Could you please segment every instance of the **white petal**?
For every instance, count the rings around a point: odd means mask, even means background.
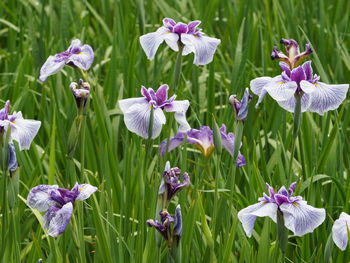
[[[325,219],[325,209],[321,208],[315,208],[309,205],[304,201],[299,201],[298,204],[294,204],[284,203],[280,206],[281,211],[283,212],[286,229],[287,228],[290,230],[297,236],[301,236],[305,234],[313,232],[315,228],[322,224]]]
[[[334,223],[332,229],[332,237],[335,244],[343,251],[346,249],[348,242],[348,233],[350,230],[350,217],[347,213],[342,212],[339,218]]]
[[[294,112],[295,104],[296,100],[294,96],[289,99],[290,100],[284,101],[277,101],[278,104],[284,109],[290,112]],[[301,111],[303,112],[307,111],[311,103],[311,96],[312,95],[304,93],[301,100]]]
[[[152,60],[153,59],[160,44],[166,39],[167,43],[171,48],[176,50],[177,43],[178,39],[179,38],[177,34],[171,32],[165,27],[161,27],[155,32],[149,33],[144,35],[140,37],[140,43],[148,59]],[[176,43],[176,47],[175,45],[174,43]]]
[[[308,81],[302,80],[300,83],[300,88],[301,88],[303,92],[308,94],[313,93],[316,89],[316,85],[312,83],[311,83]]]
[[[180,125],[178,129],[179,132],[186,132],[190,130],[191,128],[187,121],[186,116],[186,112],[189,106],[189,102],[188,100],[185,100],[181,101],[174,101],[170,104],[166,106],[165,106],[164,110],[168,112],[175,112],[175,119],[178,123]]]
[[[98,188],[89,184],[76,184],[73,188],[78,188],[79,194],[76,198],[75,200],[85,200],[89,198],[92,194],[98,190]]]
[[[39,129],[41,125],[41,122],[36,120],[31,120],[23,119],[21,112],[17,113],[15,113],[16,117],[15,121],[14,121],[10,123],[11,127],[11,135],[12,139],[18,142],[20,150],[29,149],[31,143],[38,132]]]
[[[81,52],[78,54],[73,54],[71,55],[66,63],[72,62],[75,66],[84,70],[88,70],[91,66],[94,60],[94,53],[92,48],[88,45],[83,45],[81,48]]]
[[[256,107],[258,107],[267,92],[263,87],[272,81],[273,81],[273,78],[269,77],[260,77],[252,80],[251,80],[250,84],[250,88],[254,94],[258,95],[259,97]]]
[[[321,115],[330,110],[336,110],[339,106],[344,100],[346,96],[349,86],[348,84],[330,85],[321,82],[317,82],[315,91],[311,95],[311,104],[308,110],[312,112],[315,112]]]
[[[275,77],[273,80],[265,85],[264,88],[274,100],[279,101],[284,101],[288,100],[292,97],[294,97],[295,92],[297,88],[297,86],[296,82],[292,81],[285,82],[279,77]]]
[[[134,105],[130,107],[128,111],[124,112],[124,120],[125,124],[130,131],[135,133],[140,136],[147,139],[148,137],[148,129],[151,110],[150,106],[146,100],[145,102]],[[160,108],[156,108],[154,111],[153,129],[152,134],[152,139],[158,137],[162,129],[162,125],[166,123],[165,116],[163,112]]]
[[[45,214],[44,219],[46,226],[47,224],[48,235],[53,236],[51,237],[56,237],[62,233],[63,233],[70,221],[73,211],[73,206],[71,202],[70,202],[66,204],[62,207],[62,208],[52,214],[51,214],[49,219],[48,220]]]
[[[190,34],[181,34],[181,41],[184,45],[188,47],[187,51],[188,53],[191,49],[193,53],[194,51],[195,56],[194,60],[194,64],[199,65],[205,65],[209,63],[213,60],[213,56],[216,50],[217,46],[221,43],[220,39],[213,38],[205,36],[200,36],[200,37]]]
[[[51,199],[50,194],[53,191],[57,191],[58,187],[57,185],[38,185],[30,190],[30,191],[27,198],[27,203],[32,209],[36,209],[40,211],[40,212],[44,212],[52,206],[56,205],[56,202]]]
[[[49,76],[57,73],[63,68],[66,63],[67,60],[60,60],[59,63],[55,56],[49,56],[45,63],[43,65],[40,70],[40,74],[39,79],[41,82],[44,82],[47,78]]]
[[[131,98],[119,100],[118,103],[120,108],[123,113],[127,112],[130,108],[132,106],[136,104],[142,103],[146,102],[148,104],[147,100],[143,97],[138,97],[140,98]]]
[[[263,217],[267,216],[271,218],[274,222],[276,222],[277,212],[277,205],[274,203],[267,203],[261,202],[247,207],[239,211],[238,216],[238,218],[241,222],[245,231],[247,236],[250,237],[252,236],[252,232],[255,223],[256,217]]]

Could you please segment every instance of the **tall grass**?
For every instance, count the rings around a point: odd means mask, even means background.
[[[290,235],[286,254],[288,262],[348,262],[350,257],[350,249],[342,253],[330,240],[332,224],[342,211],[349,213],[350,187],[349,171],[350,163],[350,128],[349,99],[339,109],[321,116],[311,113],[303,114],[301,128],[292,165],[293,176],[288,175],[292,135],[293,115],[281,109],[268,95],[258,109],[254,108],[257,97],[250,104],[248,118],[244,126],[242,151],[248,161],[246,166],[236,170],[231,156],[225,151],[220,158],[216,154],[207,160],[191,146],[176,149],[164,159],[159,155],[158,148],[160,142],[173,132],[169,124],[164,127],[160,137],[154,141],[149,153],[145,145],[146,141],[126,130],[117,99],[139,96],[140,85],[156,88],[163,83],[172,84],[176,53],[162,44],[154,61],[148,61],[139,44],[139,35],[155,31],[164,17],[171,17],[178,21],[202,20],[201,27],[206,34],[222,39],[212,64],[202,67],[192,65],[193,55],[184,56],[178,92],[178,99],[190,99],[191,107],[187,114],[191,126],[211,125],[213,114],[219,126],[224,122],[230,131],[234,130],[234,116],[227,99],[230,94],[242,95],[250,80],[258,76],[273,76],[280,73],[277,63],[269,58],[271,50],[281,37],[297,39],[302,45],[310,42],[315,51],[312,56],[315,71],[325,83],[350,83],[350,77],[350,15],[350,2],[343,0],[280,1],[274,0],[221,1],[185,0],[161,0],[113,1],[109,0],[81,1],[66,0],[24,1],[2,0],[0,6],[0,105],[8,99],[12,101],[12,110],[22,111],[25,117],[42,120],[42,126],[29,151],[17,151],[20,168],[18,203],[7,218],[6,240],[0,240],[5,248],[1,255],[3,262],[37,262],[40,258],[47,262],[157,262],[166,260],[167,246],[156,248],[155,230],[147,227],[146,219],[154,218],[159,184],[166,160],[190,174],[191,186],[179,194],[178,201],[181,205],[183,217],[182,255],[184,262],[278,262],[283,260],[276,243],[276,225],[269,219],[258,218],[252,238],[247,238],[237,218],[237,211],[256,202],[265,189],[265,181],[274,186],[286,185],[296,180],[300,183],[296,192],[304,197],[310,205],[326,208],[326,221],[311,234],[298,238]],[[77,112],[74,99],[69,90],[69,83],[83,77],[74,69],[66,67],[63,72],[51,77],[43,85],[37,80],[40,67],[48,56],[65,50],[73,38],[78,38],[94,47],[95,61],[87,76],[93,92],[86,118],[85,135],[80,138],[72,165],[67,157],[67,138]],[[72,186],[72,170],[81,184],[87,182],[100,188],[90,199],[77,205],[71,222],[63,235],[55,239],[45,235],[39,222],[40,216],[27,207],[25,199],[30,189],[39,184],[55,183],[67,188]],[[5,176],[1,176],[0,193],[4,192]],[[4,206],[3,194],[0,194],[0,207]],[[175,211],[175,202],[169,211]]]

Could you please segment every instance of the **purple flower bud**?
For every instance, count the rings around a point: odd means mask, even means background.
[[[181,184],[180,180],[180,176],[181,172],[180,168],[176,167],[175,168],[171,168],[168,170],[164,172],[163,177],[164,182],[167,192],[166,190],[167,196],[167,200],[170,201],[179,191],[188,186],[189,186],[190,182],[190,178],[187,172],[186,174],[186,171],[183,175],[183,181]]]
[[[70,84],[70,88],[75,99],[78,109],[82,108],[80,107],[85,107],[89,97],[90,93],[90,86],[88,82],[84,82],[81,78],[79,81],[79,84],[75,82],[73,82]]]
[[[251,99],[252,99],[252,95],[249,94],[249,90],[247,87],[242,98],[242,102],[237,99],[237,95],[231,95],[229,98],[229,102],[234,110],[236,114],[236,117],[237,121],[242,121],[246,120],[248,113],[248,104]]]

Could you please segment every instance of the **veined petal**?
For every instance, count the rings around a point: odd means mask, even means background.
[[[282,101],[277,101],[278,104],[284,109],[290,112],[294,112],[294,111],[296,100],[294,96],[289,99],[290,100]],[[311,103],[311,96],[312,95],[304,93],[301,99],[301,111],[303,112],[307,111]]]
[[[182,144],[184,140],[185,134],[185,133],[180,132],[176,134],[175,137],[170,138],[169,142],[168,151],[169,152],[170,152],[174,149]],[[167,143],[168,143],[168,139],[164,139],[166,140],[163,140],[160,146],[160,151],[163,157],[165,155]]]
[[[134,105],[130,107],[128,111],[124,112],[124,120],[125,124],[129,130],[144,138],[148,139],[149,135],[148,134],[148,128],[150,119],[151,111],[151,107],[146,100],[145,102]],[[162,129],[162,125],[166,123],[166,119],[163,111],[159,108],[155,108],[154,111],[153,127],[152,132],[152,139],[158,137]]]
[[[250,84],[250,88],[255,95],[259,96],[258,103],[257,101],[256,108],[260,104],[266,93],[266,91],[264,88],[266,85],[272,81],[273,81],[273,78],[269,77],[261,77],[251,80]]]
[[[146,101],[145,97],[140,97],[136,98],[132,98],[124,99],[118,101],[119,106],[122,112],[124,113],[130,110],[131,107],[136,104],[148,104],[147,99]]]
[[[343,251],[346,249],[348,242],[348,233],[350,230],[350,217],[347,213],[342,212],[339,218],[334,223],[332,229],[332,237],[335,244]]]
[[[190,130],[191,128],[187,121],[186,116],[186,112],[189,106],[189,102],[188,100],[185,100],[181,101],[174,101],[170,104],[166,105],[164,108],[165,111],[170,112],[175,112],[175,119],[178,123],[180,125],[178,129],[179,132],[186,132]]]
[[[334,110],[338,108],[341,103],[345,100],[349,85],[347,84],[331,85],[320,82],[311,85],[316,85],[316,89],[312,92],[311,97],[311,104],[308,110],[312,112],[315,112],[321,115],[330,110]],[[303,84],[307,84],[304,81]]]
[[[250,237],[252,236],[252,232],[255,223],[256,217],[263,217],[267,216],[270,217],[275,223],[277,220],[277,205],[274,203],[267,203],[261,202],[247,207],[239,211],[238,216],[238,218],[241,222],[245,231],[247,236]]]
[[[191,34],[181,34],[181,42],[186,46],[192,50],[193,53],[194,51],[195,56],[194,60],[194,64],[199,65],[205,65],[209,63],[213,60],[213,56],[215,52],[218,45],[220,44],[221,40],[219,39],[203,36],[198,37],[198,36]]]
[[[305,234],[313,232],[315,228],[322,224],[325,219],[325,209],[321,208],[315,208],[309,205],[304,201],[301,201],[293,203],[284,203],[279,207],[283,213],[286,228],[290,230],[297,236],[301,236]]]
[[[56,237],[64,232],[71,219],[73,211],[73,206],[71,202],[68,203],[61,207],[63,208],[58,209],[55,207],[50,208],[44,216],[43,219],[45,223],[45,227],[47,230],[49,235],[53,237]]]
[[[274,100],[279,101],[285,101],[289,99],[294,96],[296,89],[297,91],[297,86],[296,82],[292,81],[288,81],[286,82],[282,80],[279,78],[274,78],[274,80],[268,83],[264,86],[264,88]]]
[[[44,82],[47,78],[49,76],[57,73],[63,68],[67,61],[68,60],[57,60],[56,56],[49,56],[45,63],[43,65],[40,70],[40,74],[39,79],[41,82]]]
[[[73,54],[71,55],[66,63],[67,64],[71,62],[75,66],[84,70],[88,70],[91,66],[94,60],[94,54],[93,50],[90,45],[85,44],[80,48],[81,50],[81,52],[77,54]]]
[[[52,206],[56,205],[57,203],[53,200],[52,200],[50,195],[52,191],[56,192],[59,187],[56,185],[38,185],[30,190],[30,191],[27,198],[27,203],[32,209],[36,209],[40,211],[40,212],[44,212],[50,208]]]
[[[91,196],[92,194],[98,190],[98,188],[89,184],[77,184],[73,187],[72,191],[74,191],[76,189],[79,193],[75,200],[85,200]]]
[[[140,43],[148,59],[152,60],[153,59],[160,44],[165,40],[167,41],[167,44],[173,49],[177,46],[177,42],[179,38],[178,34],[173,33],[168,29],[165,27],[161,27],[155,32],[149,33],[144,35],[140,37]],[[172,46],[168,44],[170,43]],[[178,46],[177,49],[178,51]]]
[[[12,139],[18,142],[20,150],[29,149],[31,143],[38,132],[39,129],[41,125],[41,122],[36,120],[31,120],[23,119],[21,112],[18,112],[11,116],[15,116],[15,120],[10,123],[11,127],[11,135]]]

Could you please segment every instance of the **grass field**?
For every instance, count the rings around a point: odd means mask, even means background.
[[[119,99],[140,97],[140,85],[156,89],[163,83],[169,84],[172,96],[173,73],[177,54],[162,43],[154,60],[148,60],[139,43],[139,36],[157,30],[165,16],[187,23],[192,20],[202,20],[200,26],[207,35],[221,39],[212,63],[205,66],[193,65],[193,54],[183,57],[177,99],[190,101],[187,119],[191,127],[199,129],[201,125],[213,126],[213,115],[218,125],[226,124],[229,132],[234,132],[236,124],[234,114],[228,102],[229,95],[238,94],[239,99],[252,79],[261,76],[274,76],[281,73],[277,62],[270,59],[272,47],[276,44],[283,51],[280,38],[292,38],[298,41],[303,51],[305,43],[311,43],[314,51],[310,58],[313,62],[314,70],[325,83],[350,83],[350,2],[345,0],[285,0],[208,1],[200,0],[138,0],[134,1],[116,0],[75,1],[71,0],[0,0],[0,109],[7,99],[11,101],[11,111],[22,111],[25,118],[40,120],[42,125],[29,150],[20,152],[16,143],[17,160],[20,166],[17,177],[11,178],[2,172],[0,183],[1,231],[1,262],[77,262],[166,262],[168,250],[165,241],[157,246],[155,230],[147,226],[146,219],[155,218],[158,190],[166,161],[188,172],[192,184],[180,192],[170,205],[169,212],[173,213],[177,204],[181,205],[183,219],[182,240],[182,262],[350,262],[350,248],[343,252],[334,245],[331,236],[332,225],[342,212],[350,213],[350,115],[349,96],[339,108],[322,116],[308,112],[302,115],[300,134],[297,140],[292,163],[292,173],[289,175],[293,126],[293,114],[283,110],[268,94],[258,108],[254,107],[257,95],[249,105],[249,114],[244,126],[241,152],[246,156],[247,165],[236,169],[234,159],[224,150],[221,155],[215,153],[207,160],[194,146],[187,144],[172,151],[163,159],[159,153],[159,144],[175,132],[172,114],[167,112],[167,121],[159,137],[151,143],[128,131],[118,104]],[[252,238],[247,238],[237,215],[238,211],[256,202],[266,190],[265,182],[274,187],[287,186],[294,181],[298,182],[297,192],[313,206],[326,209],[326,221],[312,233],[296,238],[290,230],[285,258],[276,243],[277,225],[270,218],[257,218]],[[25,201],[30,189],[39,184],[55,184],[70,189],[76,181],[97,186],[99,190],[84,202],[76,202],[72,219],[65,232],[57,238],[47,236],[39,223],[40,213],[29,208]],[[42,84],[38,81],[39,71],[48,56],[64,51],[75,37],[92,46],[96,58],[90,70],[83,73],[68,66]],[[78,112],[68,85],[80,78],[89,81],[91,88],[91,98],[79,136],[76,150],[71,159],[68,155],[69,134]],[[17,192],[10,188],[19,179],[18,197],[10,193]]]

